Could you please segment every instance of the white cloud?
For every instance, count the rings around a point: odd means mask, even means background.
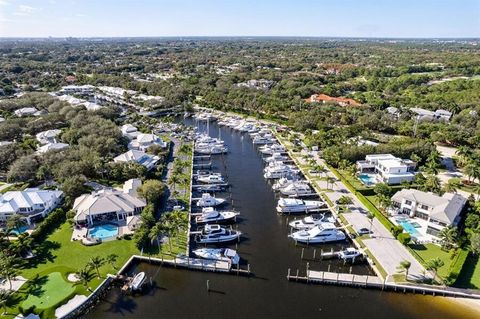
[[[5,0],[0,0],[0,5],[9,5],[9,1]]]
[[[21,16],[29,16],[33,13],[38,10],[37,8],[26,5],[19,5],[16,12],[14,12],[14,15]]]

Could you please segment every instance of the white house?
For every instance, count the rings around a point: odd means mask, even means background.
[[[63,197],[63,192],[61,191],[42,190],[35,188],[30,188],[23,191],[8,191],[4,194],[0,194],[0,221],[5,222],[13,215],[18,214],[23,217],[24,217],[28,224],[30,224],[46,216],[60,204]]]
[[[69,94],[79,94],[88,95],[93,94],[95,87],[91,85],[69,85],[67,86],[63,86],[61,90],[62,93]]]
[[[137,197],[137,189],[142,185],[142,181],[139,179],[130,179],[125,182],[122,188],[123,193],[131,195]]]
[[[416,163],[408,159],[401,159],[396,157],[391,154],[374,154],[370,155],[367,155],[364,161],[357,161],[356,165],[357,169],[360,174],[366,174],[370,173],[375,175],[376,182],[390,184],[399,184],[405,181],[409,182],[413,181],[415,174]]]
[[[58,143],[54,142],[52,143],[48,143],[37,148],[36,154],[43,154],[50,151],[56,151],[63,150],[69,147],[69,144],[63,143]]]
[[[464,197],[458,194],[445,193],[442,197],[429,192],[425,192],[413,189],[403,189],[395,194],[392,198],[392,205],[396,213],[407,214],[411,217],[416,217],[424,220],[428,222],[427,226],[426,233],[436,237],[441,230],[448,226],[457,226],[461,218],[461,212],[467,201]]]
[[[167,148],[167,143],[162,140],[161,138],[154,134],[148,134],[140,133],[128,144],[128,148],[131,150],[137,150],[146,151],[150,146],[157,145],[163,148]]]
[[[141,133],[139,133],[137,128],[131,124],[125,124],[121,127],[122,135],[124,136],[131,140],[135,139]]]
[[[37,134],[36,133],[36,138],[40,144],[46,144],[56,142],[55,138],[61,133],[61,130],[57,129],[53,129],[55,130],[49,130],[41,132]]]
[[[21,108],[14,111],[14,113],[17,117],[30,116],[36,115],[38,111],[36,108],[32,107],[24,107],[26,108]]]
[[[420,108],[410,108],[410,111],[417,114],[419,120],[424,121],[449,121],[452,115],[453,114],[449,111],[441,109],[435,110],[437,111],[432,111]]]
[[[144,166],[149,170],[155,167],[157,162],[160,158],[157,156],[146,154],[145,152],[136,150],[129,150],[129,151],[118,156],[114,158],[114,162],[116,163],[129,162],[136,162]]]
[[[136,215],[140,213],[146,205],[145,201],[116,189],[103,189],[89,194],[84,194],[74,200],[73,210],[76,212],[74,219],[78,224],[83,224],[90,225],[107,221],[126,221],[128,217]]]

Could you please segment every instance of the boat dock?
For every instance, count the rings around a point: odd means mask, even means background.
[[[225,188],[229,186],[229,184],[227,183],[223,183],[221,184],[202,184],[192,185],[193,190],[194,189],[206,187],[214,187]]]
[[[209,162],[205,163],[193,163],[193,168],[199,169],[206,168],[211,168],[212,166],[212,162]]]
[[[443,286],[445,287],[435,287],[418,284],[399,284],[385,280],[383,280],[377,276],[361,275],[345,273],[337,273],[325,271],[315,271],[307,269],[306,276],[300,276],[298,268],[293,276],[291,273],[291,269],[288,269],[287,280],[318,284],[345,286],[361,288],[368,288],[392,291],[396,292],[409,293],[438,296],[480,299],[480,293],[476,292],[468,292],[463,289],[459,289]]]

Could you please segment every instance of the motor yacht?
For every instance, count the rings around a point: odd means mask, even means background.
[[[279,189],[280,193],[285,196],[292,197],[304,197],[311,196],[316,194],[312,189],[309,184],[303,181],[299,181],[291,183],[290,184],[284,187]]]
[[[211,173],[213,174],[205,175],[201,175],[197,176],[197,181],[208,184],[224,184],[225,182],[225,181],[221,175],[216,173]]]
[[[292,166],[283,164],[284,163],[269,163],[269,164],[264,170],[264,178],[269,179],[277,179],[290,176],[293,176],[299,173],[298,169],[292,168]]]
[[[275,138],[271,135],[267,135],[263,136],[258,136],[254,137],[253,142],[254,145],[259,145],[272,144],[276,142]]]
[[[346,260],[353,259],[362,255],[362,253],[358,250],[354,248],[350,247],[343,250],[338,253],[339,258]]]
[[[223,154],[228,152],[228,148],[226,146],[214,145],[212,146],[206,146],[202,147],[196,146],[195,148],[195,152],[199,154],[208,155],[214,155]]]
[[[273,153],[271,156],[264,158],[264,161],[267,163],[276,162],[280,162],[285,161],[289,159],[289,157],[280,153]]]
[[[296,176],[292,176],[288,177],[284,177],[279,179],[274,183],[273,182],[272,189],[275,191],[279,191],[289,185],[297,181],[299,181]]]
[[[237,265],[240,261],[240,257],[236,251],[232,249],[226,248],[202,248],[191,251],[197,257],[204,259],[230,262],[233,265]]]
[[[203,193],[200,199],[196,202],[197,207],[213,207],[221,205],[225,203],[227,201],[224,199],[220,198],[216,198],[212,196],[208,193]]]
[[[325,206],[325,203],[321,201],[314,201],[304,200],[292,198],[279,198],[276,209],[278,213],[284,213],[288,214],[293,213],[307,213],[310,211],[314,211],[319,209]]]
[[[337,229],[334,224],[328,223],[323,223],[307,230],[300,230],[289,235],[290,237],[298,242],[310,244],[322,243],[338,241],[345,240],[346,236],[342,231]]]
[[[271,155],[275,153],[283,153],[285,152],[285,148],[282,145],[278,144],[271,144],[269,145],[265,145],[259,148],[259,151],[263,154],[267,155]]]
[[[225,222],[233,220],[237,217],[240,213],[232,211],[218,211],[216,210],[212,207],[207,207],[202,209],[202,211],[201,215],[195,217],[195,220],[197,224],[213,223]]]
[[[323,214],[313,214],[300,219],[291,221],[289,224],[293,229],[299,230],[306,229],[310,229],[316,226],[326,222],[330,223],[334,223],[334,218],[330,217],[325,217],[325,215]]]
[[[198,243],[215,243],[226,242],[236,240],[241,236],[241,232],[236,230],[228,229],[217,224],[211,225],[206,224],[201,231],[201,233],[196,235],[195,240]]]
[[[200,192],[220,192],[224,190],[225,188],[225,186],[224,185],[206,184],[205,185],[201,185],[197,186],[196,187],[195,189]]]
[[[136,274],[131,282],[129,286],[131,290],[137,290],[141,288],[146,279],[146,274],[145,272],[141,272],[137,274]]]

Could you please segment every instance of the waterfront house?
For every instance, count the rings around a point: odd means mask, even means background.
[[[389,184],[399,184],[405,181],[409,182],[413,181],[415,174],[416,163],[408,159],[401,159],[396,157],[391,154],[374,154],[366,156],[365,160],[357,161],[356,165],[359,174],[369,174],[374,177],[375,181],[377,182]]]
[[[75,199],[73,207],[75,214],[74,219],[77,224],[87,225],[91,226],[97,223],[101,223],[111,221],[126,221],[130,217],[140,214],[146,204],[144,200],[123,192],[117,189],[105,188],[88,194],[84,194]]]
[[[114,158],[114,162],[116,163],[127,162],[136,162],[144,166],[149,170],[155,167],[160,158],[157,156],[146,154],[145,152],[137,150],[129,150],[129,151],[118,156]]]
[[[399,214],[406,214],[413,218],[414,217],[419,218],[427,222],[426,233],[437,238],[439,232],[444,228],[448,226],[457,226],[461,218],[461,213],[467,201],[464,197],[458,194],[450,193],[445,193],[442,197],[429,192],[425,192],[414,189],[403,189],[395,194],[392,198],[392,202],[393,212]]]
[[[128,144],[128,148],[131,150],[138,150],[143,151],[145,152],[150,146],[157,145],[161,147],[161,148],[165,148],[167,147],[167,143],[162,140],[161,138],[154,134],[148,134],[140,133]]]
[[[17,214],[25,218],[26,222],[30,224],[43,218],[47,215],[59,205],[63,198],[63,192],[56,190],[41,190],[37,188],[28,188],[22,191],[8,191],[4,194],[0,194],[0,221],[5,222],[13,215]]]
[[[314,94],[309,97],[309,98],[305,99],[305,102],[310,103],[329,103],[327,102],[339,104],[341,106],[358,106],[361,104],[356,101],[352,99],[348,98],[340,97],[332,97],[325,94]]]

